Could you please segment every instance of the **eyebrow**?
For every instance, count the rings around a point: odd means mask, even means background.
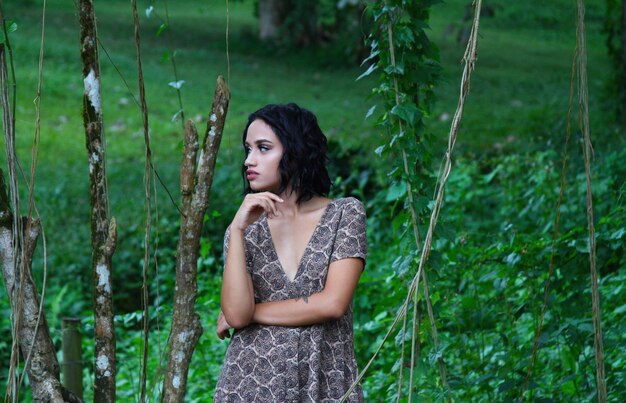
[[[260,140],[256,140],[254,143],[258,145],[261,144],[266,143],[273,144],[273,142],[267,139],[259,139]],[[245,145],[249,145],[249,144],[246,140]]]

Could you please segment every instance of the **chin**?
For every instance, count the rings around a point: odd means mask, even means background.
[[[253,192],[257,193],[264,192],[270,192],[276,194],[277,194],[277,188],[261,186],[250,186],[250,188]]]
[[[250,189],[254,192],[262,192],[267,191],[270,190],[265,187],[257,185],[250,184]]]

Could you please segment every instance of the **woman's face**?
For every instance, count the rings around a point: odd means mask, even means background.
[[[280,186],[280,181],[279,164],[283,155],[283,147],[280,141],[270,126],[266,124],[263,120],[257,119],[250,124],[246,133],[245,148],[247,156],[244,162],[246,169],[246,177],[252,190],[256,192],[261,191],[268,191],[277,192]]]

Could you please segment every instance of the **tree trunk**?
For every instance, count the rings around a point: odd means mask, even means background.
[[[278,38],[279,31],[284,19],[285,0],[259,0],[258,6],[259,20],[259,36],[261,40],[272,40]]]
[[[230,98],[230,93],[221,75],[217,80],[217,84],[211,112],[199,157],[198,133],[191,119],[186,123],[181,170],[181,184],[182,206],[181,223],[177,251],[176,274],[172,326],[169,339],[170,343],[167,366],[163,383],[162,402],[183,402],[186,389],[188,369],[197,342],[202,332],[199,316],[195,312],[194,307],[197,295],[197,263],[199,254],[200,238],[205,213],[208,207],[216,159],[221,140]]]
[[[0,264],[7,294],[9,298],[15,325],[12,336],[18,342],[20,351],[25,360],[25,366],[32,392],[33,401],[42,402],[56,402],[67,401],[76,402],[81,401],[64,389],[60,383],[59,366],[44,313],[40,308],[39,297],[32,276],[31,268],[34,251],[39,234],[39,222],[35,220],[27,220],[13,214],[7,194],[3,173],[0,169]],[[0,102],[3,113],[5,143],[8,160],[15,162],[14,129],[9,95],[5,47],[0,44]],[[16,400],[19,394],[19,384],[12,393]],[[10,191],[15,195],[18,191],[13,184]]]
[[[23,358],[28,359],[27,371],[32,392],[33,400],[38,401],[63,401],[62,387],[60,383],[60,371],[44,314],[39,315],[39,300],[37,292],[32,280],[31,268],[32,254],[39,234],[38,221],[32,221],[30,226],[31,230],[29,234],[25,233],[26,222],[20,220],[23,232],[23,240],[28,251],[25,256],[27,260],[22,262],[20,250],[15,251],[13,247],[15,241],[12,230],[12,215],[8,211],[8,217],[4,215],[8,210],[3,209],[3,222],[0,225],[0,261],[2,265],[4,282],[14,316],[19,319],[20,326],[14,337],[18,337],[20,350]],[[6,193],[2,202],[6,204]]]
[[[94,398],[95,402],[115,402],[115,380],[116,376],[115,335],[111,280],[111,260],[116,244],[116,224],[114,218],[109,219],[108,194],[106,183],[105,144],[100,87],[100,72],[95,15],[92,0],[79,0],[79,18],[81,29],[81,57],[83,65],[84,90],[83,103],[83,116],[89,165],[91,205],[92,272],[95,333],[95,365]]]

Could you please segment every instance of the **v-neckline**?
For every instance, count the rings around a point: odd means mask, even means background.
[[[265,214],[264,221],[269,237],[270,242],[275,259],[279,266],[280,270],[285,278],[290,283],[294,283],[298,277],[298,276],[301,271],[301,267],[305,257],[310,248],[311,243],[319,229],[327,214],[330,209],[330,207],[335,201],[333,198],[324,208],[324,210],[311,234],[309,239],[305,246],[305,247],[298,263],[296,269],[293,279],[290,278],[284,268],[275,245],[274,241],[268,221],[267,214]]]

